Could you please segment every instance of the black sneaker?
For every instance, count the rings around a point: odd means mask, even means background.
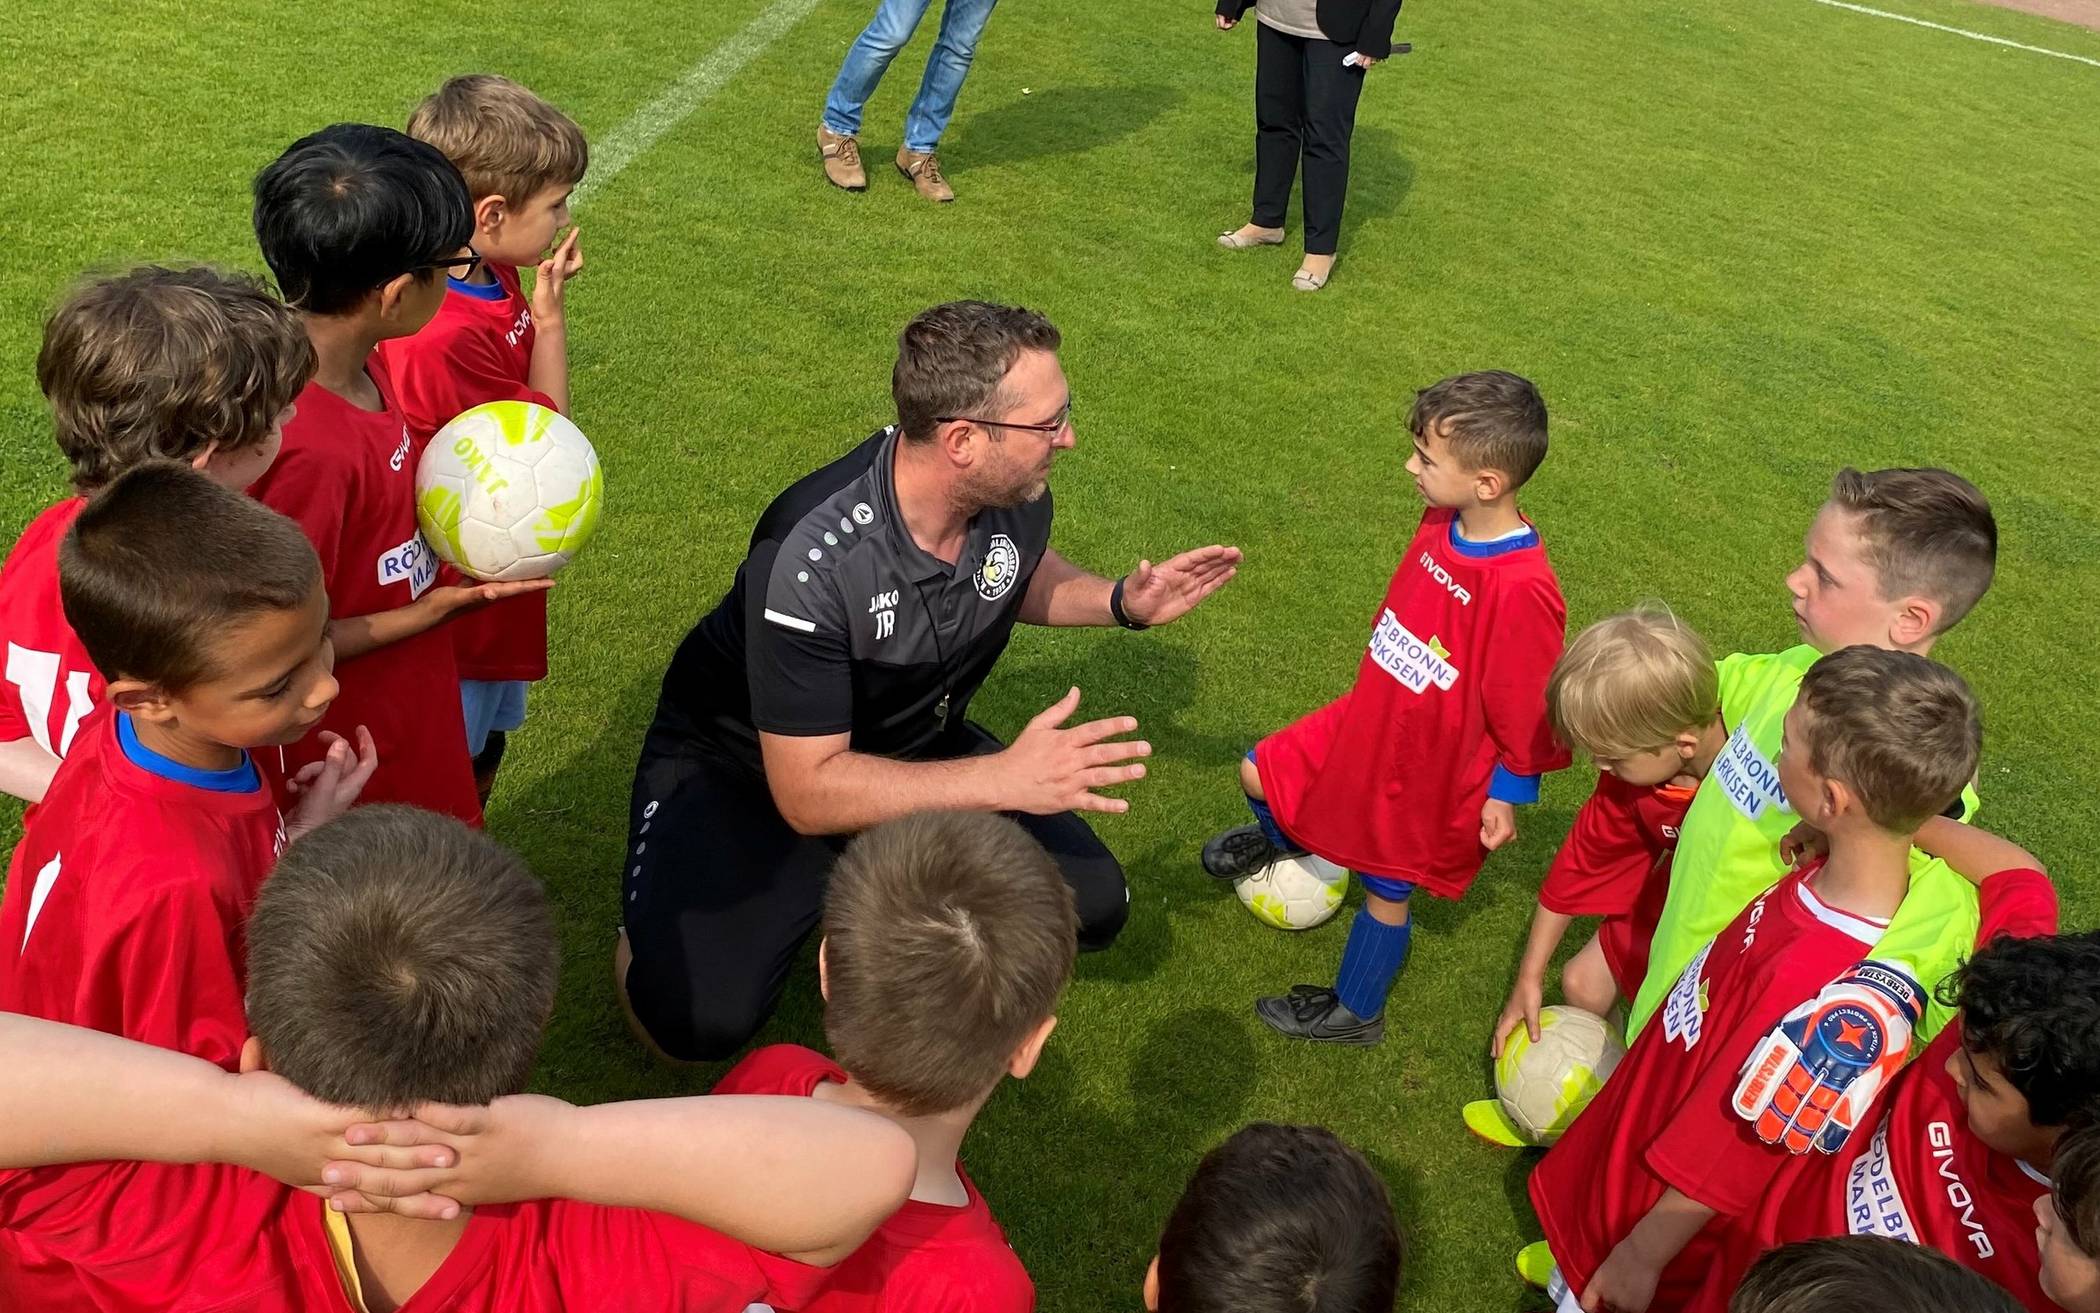
[[[1247,824],[1226,830],[1207,841],[1202,850],[1201,862],[1207,873],[1220,880],[1237,880],[1260,870],[1277,859],[1303,855],[1303,849],[1280,848],[1270,842],[1258,824]]]
[[[1334,990],[1320,986],[1296,985],[1287,996],[1264,997],[1255,1002],[1255,1011],[1263,1022],[1281,1034],[1316,1042],[1366,1046],[1378,1043],[1383,1038],[1383,1016],[1366,1019],[1359,1017],[1341,1003]]]

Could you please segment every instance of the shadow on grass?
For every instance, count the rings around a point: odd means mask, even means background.
[[[1097,85],[1044,88],[1030,95],[975,114],[963,121],[942,151],[944,167],[959,175],[978,169],[1090,151],[1133,134],[1161,116],[1181,98],[1169,87],[1148,85]]]

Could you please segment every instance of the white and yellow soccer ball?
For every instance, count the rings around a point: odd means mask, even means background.
[[[1495,1066],[1497,1093],[1505,1113],[1534,1144],[1552,1144],[1596,1094],[1624,1055],[1624,1044],[1605,1019],[1573,1006],[1556,1005],[1541,1009],[1539,1041],[1533,1043],[1523,1025],[1512,1031]]]
[[[564,567],[590,539],[600,519],[604,501],[602,469],[592,444],[572,422],[552,409],[528,402],[505,400],[480,405],[457,416],[436,433],[422,455],[416,474],[417,518],[424,536],[440,558],[480,581],[506,581],[548,577]]]
[[[1312,854],[1281,858],[1233,882],[1238,897],[1256,918],[1273,927],[1288,930],[1306,930],[1326,922],[1336,914],[1347,891],[1349,875],[1348,870]]]

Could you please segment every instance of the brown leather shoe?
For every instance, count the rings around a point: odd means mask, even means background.
[[[851,191],[864,191],[867,185],[867,177],[860,158],[859,145],[856,136],[836,134],[819,124],[818,139],[820,156],[826,177],[834,186]]]
[[[919,153],[901,148],[895,160],[899,171],[911,181],[921,196],[936,202],[953,202],[955,193],[940,171],[937,155],[931,152]]]

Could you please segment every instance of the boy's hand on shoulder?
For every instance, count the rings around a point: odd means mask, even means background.
[[[1512,841],[1517,837],[1514,805],[1508,802],[1490,799],[1483,806],[1481,814],[1480,842],[1485,849],[1491,852]]]
[[[1530,1040],[1535,1043],[1541,1039],[1539,1018],[1543,1003],[1543,991],[1540,982],[1520,976],[1497,1020],[1491,1044],[1491,1057],[1499,1059],[1508,1038],[1521,1023]]]
[[[286,839],[293,841],[346,812],[357,800],[379,763],[376,748],[369,730],[363,725],[356,727],[357,745],[354,750],[343,736],[324,730],[320,736],[326,747],[324,758],[306,765],[285,781],[287,790],[299,799],[286,820]]]
[[[537,264],[531,299],[531,308],[535,323],[544,327],[562,323],[564,316],[564,296],[566,280],[581,273],[585,265],[578,244],[581,228],[572,228],[550,256]]]
[[[1805,820],[1796,824],[1780,841],[1779,852],[1782,861],[1789,866],[1797,868],[1828,855],[1828,837]]]
[[[543,1149],[560,1138],[562,1118],[575,1110],[560,1100],[536,1095],[504,1096],[488,1106],[420,1105],[411,1118],[349,1125],[344,1137],[354,1156],[327,1165],[339,1185],[374,1200],[436,1197],[466,1205],[519,1201],[559,1193],[543,1166]],[[441,1154],[445,1162],[372,1162],[366,1150],[376,1147],[394,1154]],[[388,1206],[378,1211],[402,1211]]]

